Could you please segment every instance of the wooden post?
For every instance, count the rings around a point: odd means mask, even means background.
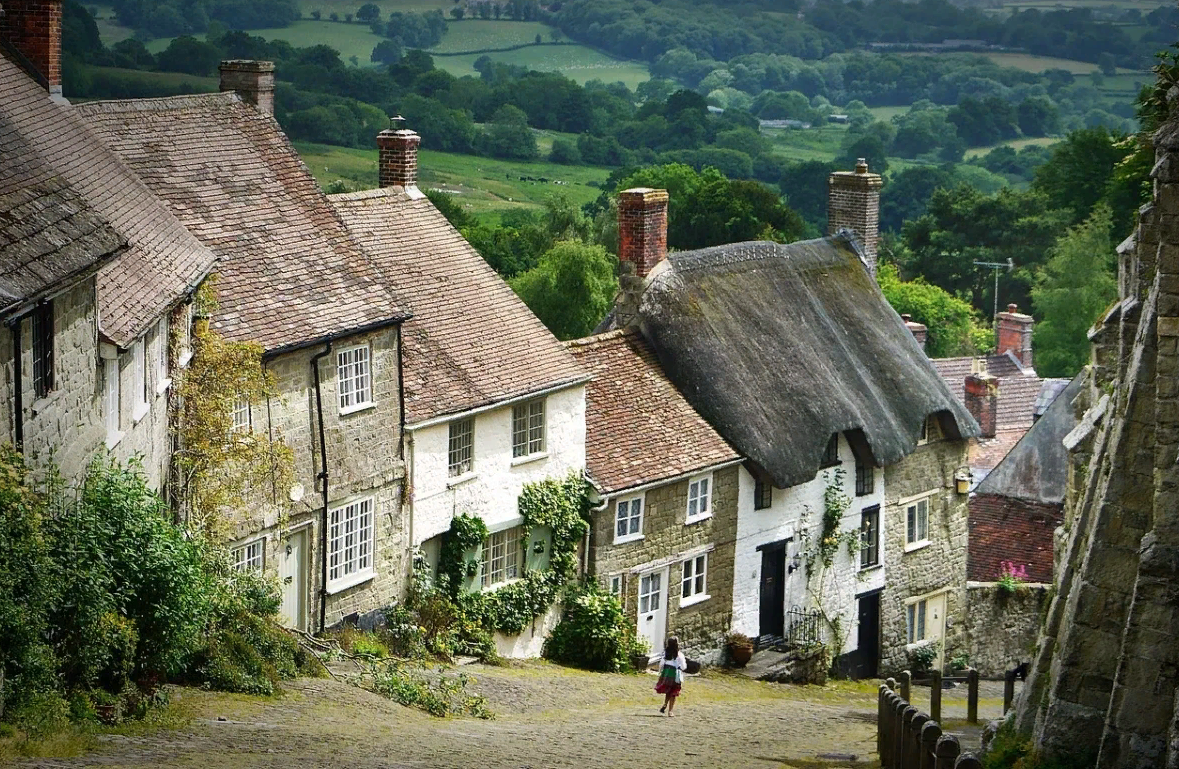
[[[1003,709],[1004,716],[1012,706],[1014,695],[1014,687],[1016,675],[1016,669],[1005,671],[1004,682]]]
[[[888,690],[885,694],[881,720],[882,728],[880,738],[879,757],[883,769],[898,769],[893,760],[893,752],[895,721],[895,707],[898,699],[894,691]]]
[[[930,704],[929,713],[930,717],[933,721],[940,722],[941,718],[942,680],[942,672],[938,669],[931,670],[930,693]]]
[[[882,750],[885,725],[885,700],[887,689],[886,685],[881,684],[878,690],[877,727],[877,734],[876,749],[881,762],[882,768],[884,765],[883,750]]]
[[[935,769],[954,769],[956,761],[961,751],[957,738],[952,735],[942,735],[939,739],[936,745],[935,752],[936,759],[935,764]]]
[[[899,695],[907,702],[911,702],[911,674],[909,670],[904,670],[899,675]]]
[[[968,753],[960,756],[957,760],[954,766],[954,769],[982,769],[983,765],[981,761],[973,755]]]
[[[967,721],[972,724],[978,724],[979,679],[979,675],[977,669],[971,668],[967,671],[968,688]]]
[[[936,769],[936,746],[938,741],[942,735],[942,731],[940,727],[937,723],[931,721],[925,724],[921,733],[921,759],[919,764],[913,769]]]
[[[885,684],[890,690],[895,692],[897,688],[897,683],[895,679],[891,677],[886,680]]]
[[[903,761],[903,740],[904,734],[903,725],[905,714],[905,710],[910,706],[898,696],[894,708],[894,731],[892,735],[891,751],[893,766],[899,769],[905,769]]]
[[[931,721],[926,714],[918,711],[912,716],[906,752],[906,767],[920,767],[922,742],[921,741],[923,727]]]
[[[905,768],[910,767],[910,756],[911,752],[910,747],[913,741],[914,737],[912,730],[913,724],[913,717],[919,712],[911,705],[906,705],[901,717],[901,739],[899,744],[898,757],[899,766]]]

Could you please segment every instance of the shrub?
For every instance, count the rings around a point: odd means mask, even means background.
[[[453,679],[440,673],[435,681],[428,680],[424,671],[414,671],[392,661],[369,666],[373,691],[393,699],[403,705],[417,708],[437,717],[464,714],[486,719],[493,717],[484,697],[466,694],[466,688],[471,679],[463,672]]]
[[[915,674],[922,674],[928,672],[937,658],[941,647],[940,642],[934,642],[921,645],[908,651],[907,654],[911,671]]]
[[[562,619],[544,644],[543,657],[580,668],[609,672],[618,672],[630,669],[630,659],[633,654],[647,651],[637,642],[635,630],[626,618],[619,600],[590,581],[568,591]]]

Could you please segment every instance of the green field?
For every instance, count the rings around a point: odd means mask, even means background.
[[[133,36],[135,31],[130,28],[122,26],[116,21],[112,6],[87,4],[87,8],[98,12],[95,18],[100,37],[104,45],[109,46]]]
[[[356,56],[363,65],[369,65],[372,49],[385,38],[372,33],[368,26],[362,24],[305,19],[295,22],[288,27],[249,30],[250,34],[262,37],[268,40],[279,39],[286,40],[294,47],[307,47],[320,44],[326,44],[338,50],[343,61],[347,62],[351,56]],[[146,43],[149,52],[158,53],[168,47],[173,38],[159,38]]]
[[[420,186],[425,189],[438,189],[448,191],[472,214],[482,217],[511,208],[538,209],[545,200],[555,194],[563,194],[579,206],[596,198],[601,191],[593,184],[603,182],[611,171],[606,168],[558,165],[540,161],[527,162],[498,160],[473,156],[424,150],[419,153]],[[377,182],[377,150],[350,149],[296,141],[295,146],[320,184],[341,180],[355,189],[374,188]]]
[[[460,22],[449,20],[448,30],[440,45],[430,49],[429,52],[460,52],[533,43],[538,33],[545,42],[551,41],[550,34],[554,28],[539,22],[523,22],[496,20],[467,19]]]
[[[1098,70],[1097,64],[1087,62],[1021,53],[985,53],[987,58],[999,65],[1013,67],[1036,73],[1051,69],[1063,69],[1075,74],[1087,74]],[[1118,74],[1138,74],[1133,70],[1119,67]]]
[[[581,84],[594,79],[602,80],[607,83],[621,81],[633,90],[641,83],[651,79],[645,63],[615,59],[606,54],[585,46],[577,45],[557,46],[534,46],[511,52],[487,54],[494,61],[517,65],[540,71],[556,71]],[[436,67],[447,71],[456,76],[475,75],[474,62],[479,56],[473,55],[436,57],[434,61]]]
[[[128,84],[131,90],[135,90],[134,83],[142,84],[139,90],[145,93],[158,93],[159,87],[169,87],[180,93],[204,93],[217,92],[219,88],[219,80],[215,77],[203,77],[180,73],[158,72],[88,65],[83,65],[87,71],[94,75],[105,73],[118,76],[123,83]]]
[[[1061,141],[1060,137],[1039,137],[1037,138],[1026,138],[1007,141],[992,146],[975,148],[968,149],[965,154],[966,159],[982,156],[994,149],[1001,146],[1009,146],[1017,150],[1027,146],[1042,146],[1047,147],[1058,143]]]

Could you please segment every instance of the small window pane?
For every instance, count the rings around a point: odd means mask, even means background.
[[[373,540],[375,532],[373,509],[374,503],[372,499],[365,499],[331,511],[329,515],[329,582],[336,581],[371,570],[373,566]]]
[[[370,364],[370,355],[368,345],[340,351],[337,355],[337,371],[339,406],[341,410],[353,409],[371,403],[372,399]]]
[[[473,468],[473,418],[451,422],[449,430],[449,441],[448,468],[450,477],[457,476],[470,472]]]

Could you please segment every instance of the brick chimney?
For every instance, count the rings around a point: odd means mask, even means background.
[[[667,211],[669,196],[666,190],[646,188],[633,188],[620,192],[618,204],[619,248],[619,276],[620,290],[616,310],[617,327],[625,328],[637,320],[639,304],[645,285],[645,279],[654,267],[667,257]]]
[[[8,40],[33,66],[46,82],[50,95],[62,96],[61,63],[61,45],[63,0],[4,0],[0,5],[0,35]]]
[[[378,133],[377,140],[379,151],[379,184],[381,188],[396,186],[404,188],[416,187],[417,181],[416,175],[418,159],[418,148],[422,139],[416,132],[406,129],[394,130],[388,129]]]
[[[250,60],[225,60],[220,63],[220,92],[232,91],[238,93],[243,100],[255,106],[259,112],[269,115],[274,115],[275,66],[273,62]]]
[[[1009,304],[1006,311],[997,313],[995,321],[997,350],[997,354],[1002,354],[1010,350],[1024,367],[1033,368],[1032,338],[1034,320],[1031,316],[1018,312],[1017,304]]]
[[[902,314],[901,318],[920,346],[923,351],[925,350],[928,333],[927,326],[913,321],[909,314]]]
[[[874,277],[876,272],[880,189],[883,185],[880,174],[870,173],[865,159],[859,158],[854,172],[834,172],[829,177],[828,202],[828,234],[834,234],[841,228],[848,228],[855,232],[864,249],[870,274]]]
[[[996,434],[997,407],[998,403],[998,379],[986,373],[976,373],[966,376],[964,383],[965,395],[964,399],[967,409],[981,426],[981,438],[993,438]]]

